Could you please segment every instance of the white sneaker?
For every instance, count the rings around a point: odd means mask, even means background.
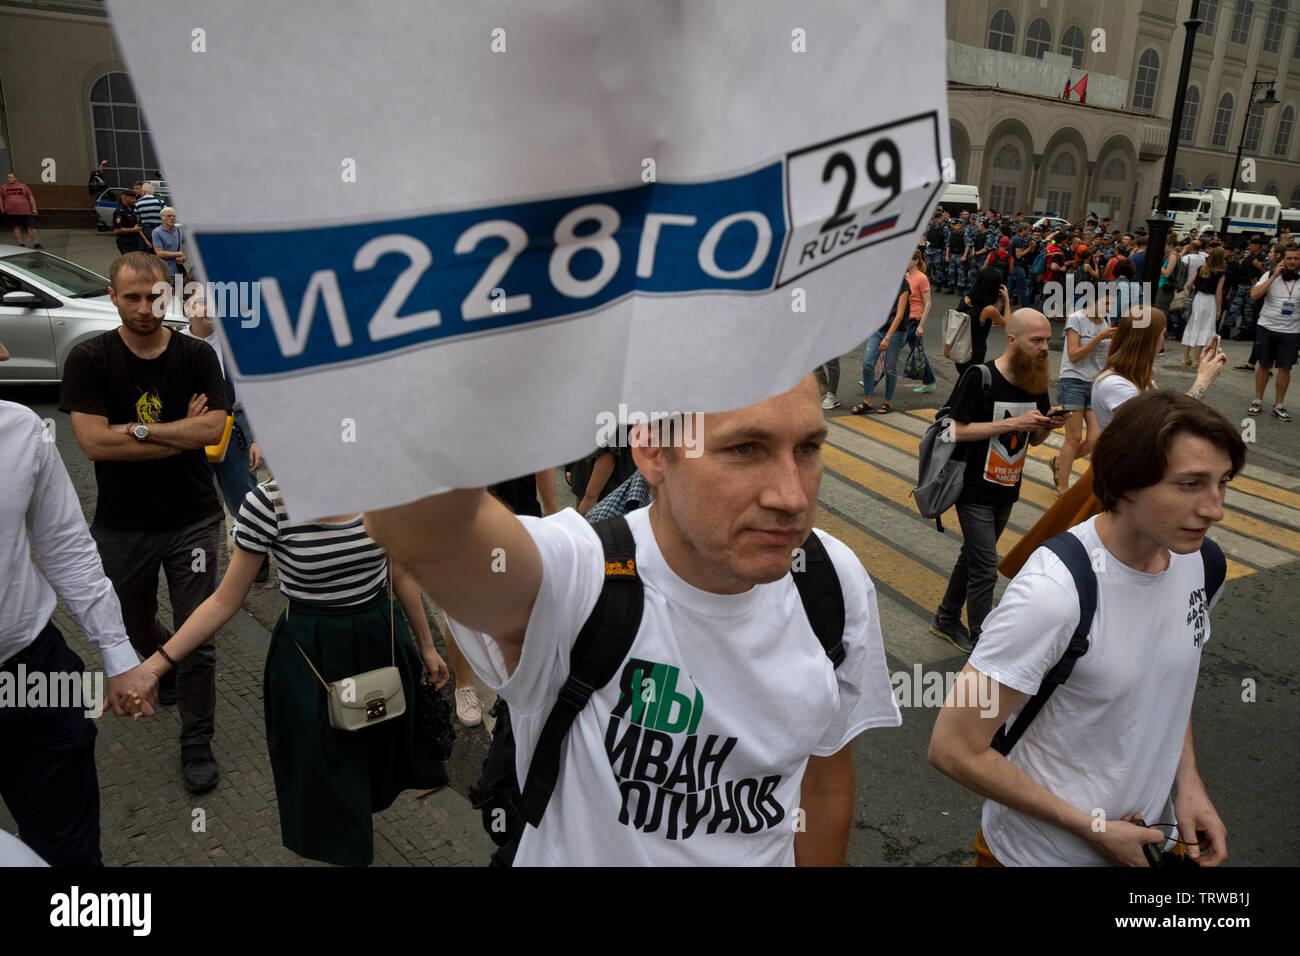
[[[833,392],[828,392],[822,400],[822,409],[827,410],[840,406],[840,403]]]
[[[473,686],[455,689],[456,713],[457,717],[464,726],[469,727],[477,726],[482,723],[482,708]]]

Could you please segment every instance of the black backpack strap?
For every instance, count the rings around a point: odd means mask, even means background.
[[[1037,692],[1024,705],[1008,731],[1006,724],[997,731],[990,746],[1006,757],[1057,688],[1068,679],[1076,662],[1089,648],[1088,636],[1097,605],[1098,585],[1089,554],[1080,540],[1067,530],[1042,544],[1060,558],[1070,572],[1079,595],[1080,615],[1079,622],[1063,655],[1044,677]]]
[[[810,624],[834,667],[838,668],[847,654],[842,640],[845,623],[845,608],[842,589],[835,567],[817,534],[813,530],[802,545],[805,564],[803,571],[792,568],[791,573]]]
[[[644,602],[643,586],[636,572],[634,539],[624,517],[614,516],[593,525],[601,540],[605,561],[605,577],[600,596],[578,635],[571,652],[569,674],[541,730],[522,789],[520,812],[524,820],[535,827],[539,825],[558,780],[559,766],[564,740],[578,714],[585,708],[593,693],[610,682],[629,653],[640,625]]]
[[[1213,597],[1223,585],[1226,578],[1226,559],[1221,548],[1212,540],[1207,537],[1203,541],[1200,551],[1204,569],[1205,591],[1205,600],[1207,607]]]

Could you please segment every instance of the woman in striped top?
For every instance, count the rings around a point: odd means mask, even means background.
[[[264,706],[268,743],[285,846],[304,857],[342,865],[368,865],[373,859],[372,813],[389,807],[403,789],[443,787],[448,781],[444,766],[415,726],[416,683],[422,666],[438,688],[448,680],[448,668],[435,649],[418,584],[399,565],[391,564],[392,590],[389,594],[387,553],[366,534],[360,513],[301,522],[289,518],[273,479],[252,489],[241,506],[234,533],[236,547],[219,588],[144,665],[159,676],[227,623],[241,607],[268,551],[276,555],[281,590],[289,600],[273,631],[264,672]],[[337,730],[329,724],[325,683],[390,665],[398,666],[408,707],[403,715],[356,731]],[[391,610],[394,593],[405,617]],[[409,621],[416,636],[413,644],[405,622]]]

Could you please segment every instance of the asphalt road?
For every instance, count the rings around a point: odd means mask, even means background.
[[[1237,499],[1240,552],[1224,547],[1244,563],[1213,615],[1213,635],[1204,650],[1193,718],[1200,772],[1227,828],[1231,865],[1295,865],[1300,859],[1295,840],[1285,836],[1300,793],[1296,728],[1300,715],[1294,603],[1300,582],[1300,507],[1300,466],[1295,427],[1261,416],[1247,459],[1263,491]],[[956,534],[941,535],[888,489],[906,478],[910,453],[914,476],[915,436],[924,426],[923,410],[938,407],[954,381],[952,365],[940,357],[935,363],[940,385],[934,394],[914,395],[909,381],[900,380],[895,415],[855,419],[845,411],[860,395],[861,348],[842,358],[841,408],[826,413],[833,425],[819,523],[853,546],[879,588],[882,625],[891,669],[959,671],[966,658],[926,632],[936,580],[941,583],[957,554]],[[925,754],[937,709],[933,706],[906,707],[901,729],[867,731],[854,742],[858,798],[849,862],[862,865],[959,865],[969,863],[981,800],[929,767]],[[54,421],[56,442],[89,517],[94,506],[94,472],[76,444],[67,417],[56,410],[57,388],[0,388],[0,397],[24,403]],[[87,232],[47,230],[41,236],[48,249],[104,273],[114,254],[110,238]],[[1238,422],[1251,398],[1252,376],[1231,370],[1250,351],[1245,343],[1228,342],[1229,364],[1207,401]],[[482,727],[462,730],[451,766],[453,788],[463,794],[476,777],[489,737]],[[1012,521],[1013,532],[1030,526],[1046,493],[1046,464],[1036,459],[1026,466],[1026,489]],[[273,584],[250,595],[247,611],[267,628],[284,605]],[[1177,362],[1182,350],[1173,344],[1158,369],[1161,384],[1185,390],[1192,378]],[[938,295],[926,337],[931,356],[942,356],[938,318],[956,299]],[[864,308],[864,338],[883,309]],[[995,332],[988,353],[995,356],[1002,345]],[[561,480],[561,506],[573,503]],[[1159,693],[1160,674],[1151,674],[1151,691]]]

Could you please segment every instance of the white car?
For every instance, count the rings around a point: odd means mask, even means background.
[[[0,340],[12,357],[0,365],[0,384],[58,384],[61,380],[66,359],[73,346],[122,324],[107,292],[108,278],[44,251],[0,244]],[[175,329],[186,325],[179,303],[173,298],[164,321]]]

